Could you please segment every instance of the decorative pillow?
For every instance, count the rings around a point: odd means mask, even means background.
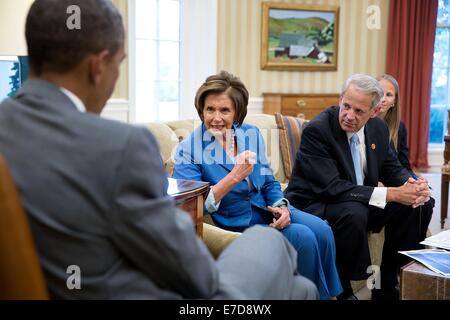
[[[279,129],[279,139],[281,154],[285,175],[288,180],[290,179],[293,167],[296,154],[300,144],[302,130],[306,122],[303,118],[294,117],[290,116],[284,116],[279,113],[275,113],[275,117],[278,129]]]

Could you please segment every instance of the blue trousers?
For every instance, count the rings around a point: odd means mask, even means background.
[[[336,266],[336,250],[333,233],[327,222],[313,215],[299,210],[292,206],[288,206],[291,212],[291,224],[280,231],[289,241],[293,245],[297,252],[298,272],[315,283],[319,291],[321,299],[326,300],[336,296],[342,292],[342,288]],[[267,219],[264,219],[258,212],[252,212],[252,224],[256,224],[267,225]]]

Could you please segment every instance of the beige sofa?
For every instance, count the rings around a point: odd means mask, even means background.
[[[191,119],[162,123],[151,123],[147,124],[148,128],[152,131],[159,143],[161,149],[161,153],[166,165],[166,171],[171,175],[173,167],[173,156],[179,142],[188,136],[201,122],[197,119]],[[260,130],[266,143],[267,154],[267,158],[271,165],[275,177],[284,187],[288,182],[284,173],[283,163],[279,146],[279,133],[274,116],[265,114],[251,114],[246,117],[245,122],[257,126]],[[209,223],[204,225],[204,240],[213,255],[217,257],[221,250],[235,238],[239,234],[230,232],[211,226],[212,221],[209,216],[205,216],[204,221]],[[369,243],[373,265],[380,266],[382,246],[384,239],[384,232],[377,234],[369,234]],[[365,280],[354,284],[354,288],[357,289],[365,285]]]

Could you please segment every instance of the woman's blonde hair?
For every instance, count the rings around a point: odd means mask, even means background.
[[[392,142],[394,146],[395,150],[397,150],[398,144],[398,133],[401,119],[400,100],[399,86],[396,79],[390,75],[385,74],[377,78],[378,81],[385,80],[389,82],[394,86],[395,90],[395,99],[394,106],[389,109],[384,116],[384,119],[388,125],[390,142]]]

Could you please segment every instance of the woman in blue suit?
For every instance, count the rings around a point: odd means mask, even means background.
[[[284,197],[280,185],[274,178],[265,156],[265,145],[259,130],[254,126],[243,123],[247,112],[248,92],[243,83],[236,77],[225,71],[209,77],[198,90],[195,99],[195,105],[202,123],[187,139],[182,142],[177,150],[173,178],[210,182],[211,188],[205,203],[205,210],[210,213],[215,224],[224,229],[240,232],[255,224],[266,225],[278,229],[298,251],[298,272],[313,281],[319,289],[321,299],[330,299],[338,295],[342,290],[335,264],[335,246],[333,234],[329,226],[321,219],[292,207]]]

